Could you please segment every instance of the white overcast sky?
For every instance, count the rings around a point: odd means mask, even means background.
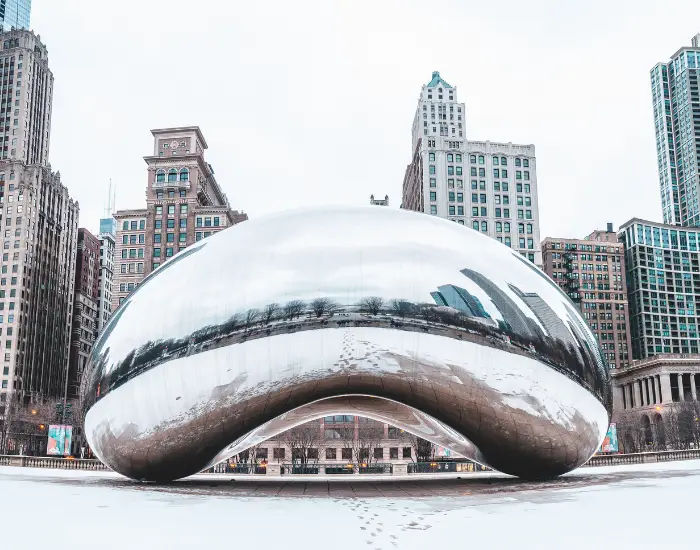
[[[393,207],[399,207],[404,170],[411,157],[411,126],[420,88],[436,70],[458,90],[458,98],[467,105],[466,133],[470,139],[536,144],[542,236],[582,236],[612,220],[616,227],[633,216],[661,220],[648,70],[658,61],[666,60],[700,30],[700,1],[439,1],[341,1],[121,0],[33,0],[32,27],[47,45],[55,83],[50,160],[80,205],[80,225],[96,232],[105,207],[109,178],[117,187],[117,208],[140,208],[145,204],[146,167],[142,157],[152,153],[151,128],[199,124],[208,143],[207,157],[233,208],[246,211],[251,218],[290,207],[331,204],[366,204],[370,194],[389,195]]]

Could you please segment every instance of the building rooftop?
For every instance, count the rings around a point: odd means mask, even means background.
[[[198,139],[202,145],[202,147],[205,149],[209,148],[199,127],[200,126],[193,125],[195,126],[172,127],[168,128],[152,129],[151,132],[154,137],[161,134],[168,134],[184,132],[195,131]]]
[[[440,84],[447,88],[452,88],[452,86],[447,83],[440,75],[439,71],[433,71],[431,80],[427,85],[428,87],[432,87],[436,86]]]

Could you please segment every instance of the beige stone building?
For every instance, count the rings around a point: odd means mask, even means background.
[[[613,391],[613,420],[618,426],[618,435],[623,449],[627,451],[654,450],[692,446],[700,434],[700,426],[697,420],[700,415],[700,356],[696,354],[660,354],[652,357],[633,361],[628,368],[612,371]]]
[[[13,389],[25,400],[64,396],[69,355],[79,206],[71,199],[57,172],[53,172],[48,163],[53,77],[48,67],[47,49],[31,31],[15,30],[0,34],[0,188],[2,260],[0,270],[0,403],[6,402]]]
[[[154,145],[153,154],[145,157],[147,170],[146,209],[120,210],[113,215],[117,221],[112,311],[134,290],[147,275],[180,251],[195,242],[247,219],[247,215],[231,209],[227,198],[214,177],[214,170],[204,157],[207,144],[198,126],[152,130]]]

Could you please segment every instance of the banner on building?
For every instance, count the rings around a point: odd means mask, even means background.
[[[67,456],[71,454],[72,432],[72,426],[68,425],[49,425],[48,436],[47,454],[54,456]]]
[[[605,453],[612,453],[619,452],[618,440],[617,436],[616,425],[615,423],[611,423],[604,439],[601,446],[600,452]]]

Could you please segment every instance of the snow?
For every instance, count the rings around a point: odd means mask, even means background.
[[[697,548],[695,496],[700,490],[700,460],[629,466],[583,468],[550,482],[525,482],[496,473],[462,475],[462,479],[446,476],[364,478],[292,479],[271,480],[262,476],[250,478],[202,474],[177,483],[158,485],[135,483],[110,472],[89,472],[0,467],[0,513],[4,548],[213,548],[254,544],[256,548],[380,548],[385,549],[474,548]]]

